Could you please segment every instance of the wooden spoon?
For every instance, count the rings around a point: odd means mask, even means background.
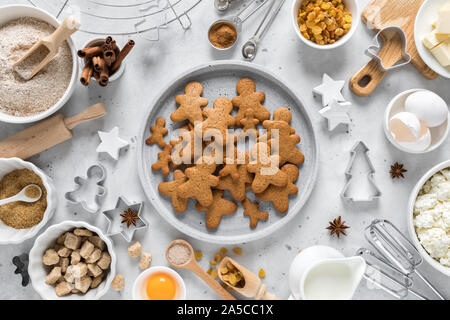
[[[187,241],[183,240],[175,240],[169,244],[166,250],[166,259],[172,266],[176,268],[185,269],[189,270],[193,272],[200,278],[206,282],[215,292],[225,300],[236,300],[236,298],[232,295],[225,289],[204,270],[200,266],[196,261],[194,251],[191,245]],[[171,247],[177,244],[186,246],[190,252],[190,256],[188,261],[182,264],[178,265],[173,263],[169,258],[168,253]]]
[[[249,270],[244,267],[229,257],[224,257],[220,263],[218,269],[218,273],[220,280],[232,288],[236,291],[244,296],[258,300],[262,299],[265,300],[280,300],[274,294],[267,292],[267,286],[261,282],[260,278]],[[228,262],[241,272],[244,278],[245,282],[244,287],[241,288],[233,286],[223,279],[220,270],[226,266]]]

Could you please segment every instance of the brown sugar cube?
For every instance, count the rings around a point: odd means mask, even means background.
[[[150,253],[144,253],[146,252],[142,253],[141,258],[138,265],[141,270],[145,270],[145,269],[149,268],[150,264],[151,264],[152,256]]]
[[[64,246],[70,249],[75,250],[79,248],[81,244],[81,238],[77,236],[72,233],[68,232],[66,235],[65,241],[64,242]]]
[[[94,264],[88,264],[87,266],[88,270],[88,274],[91,276],[95,277],[99,276],[103,272],[101,268]]]
[[[119,291],[123,290],[125,286],[125,280],[123,275],[119,274],[117,274],[113,280],[111,285],[114,290]]]
[[[130,256],[134,258],[139,257],[142,253],[142,248],[141,244],[137,241],[135,243],[128,248],[128,252]]]
[[[83,294],[87,292],[89,289],[92,282],[92,281],[91,277],[87,276],[83,276],[79,281],[75,281],[75,289],[76,289],[80,290]]]
[[[64,258],[69,257],[72,252],[72,250],[68,248],[64,247],[60,248],[57,252],[59,256]]]
[[[63,245],[66,237],[66,233],[63,234],[59,237],[58,238],[56,242],[57,244],[62,245]]]
[[[56,294],[59,297],[67,295],[72,292],[73,286],[73,285],[64,281],[59,283],[58,283],[55,288]]]
[[[103,252],[101,257],[97,264],[102,270],[107,270],[109,267],[111,262],[111,258],[108,252]]]
[[[67,282],[72,283],[82,278],[87,275],[88,270],[86,264],[82,262],[81,262],[76,265],[71,265],[67,268],[66,273],[64,277]]]
[[[81,260],[81,255],[79,254],[79,250],[76,250],[71,253],[71,265],[77,265]]]
[[[60,261],[61,272],[64,273],[66,272],[69,265],[69,258],[65,257],[63,258],[61,258]]]
[[[86,259],[86,263],[93,263],[97,262],[100,258],[102,253],[100,249],[96,248],[95,248],[91,255]]]
[[[56,251],[53,249],[48,249],[45,253],[43,257],[43,264],[49,266],[54,265],[58,263],[60,258]]]
[[[93,244],[90,242],[86,240],[83,244],[80,250],[80,254],[82,258],[87,259],[93,252],[95,248]]]
[[[50,273],[47,276],[45,280],[45,283],[49,285],[53,285],[54,284],[60,279],[61,275],[61,267],[54,267]]]
[[[103,274],[100,275],[92,279],[92,282],[90,287],[92,288],[90,289],[94,289],[96,288],[102,283],[103,279]]]
[[[103,251],[106,247],[106,245],[104,241],[98,236],[90,236],[88,239],[93,245]]]
[[[84,228],[78,228],[74,230],[73,233],[78,236],[87,237],[93,236],[93,233],[90,231]]]

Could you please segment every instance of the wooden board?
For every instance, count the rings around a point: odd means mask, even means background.
[[[411,57],[411,62],[415,67],[425,78],[430,79],[436,78],[439,75],[433,71],[424,63],[419,54],[415,45],[414,36],[414,28],[415,18],[424,0],[372,0],[365,8],[362,13],[361,16],[362,21],[371,29],[373,29],[377,32],[385,27],[394,26],[400,27],[405,33],[408,41],[407,50]]]

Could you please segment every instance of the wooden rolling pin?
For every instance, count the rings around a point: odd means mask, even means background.
[[[79,124],[102,117],[107,113],[104,103],[98,103],[88,108],[79,114],[72,117],[66,118],[61,114],[56,115],[22,131],[0,142],[0,157],[5,158],[17,157],[22,159],[26,159],[32,156],[40,153],[54,146],[70,139],[73,137],[72,129]]]

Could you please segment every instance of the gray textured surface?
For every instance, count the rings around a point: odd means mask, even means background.
[[[425,80],[411,65],[388,74],[374,94],[365,98],[356,97],[345,87],[344,96],[353,103],[351,114],[352,122],[348,131],[339,129],[334,133],[329,133],[324,119],[318,114],[321,99],[312,95],[312,88],[321,82],[322,74],[326,72],[336,79],[347,79],[369,60],[364,53],[374,34],[363,25],[359,26],[354,36],[344,47],[331,51],[319,52],[303,45],[294,32],[290,19],[290,0],[283,7],[278,18],[261,43],[261,48],[254,63],[263,65],[289,84],[304,101],[317,131],[321,154],[318,180],[310,199],[291,223],[268,238],[242,246],[244,253],[239,259],[240,263],[255,271],[262,267],[268,272],[265,282],[276,296],[288,298],[287,274],[290,263],[298,250],[316,244],[331,245],[347,255],[353,255],[358,248],[366,245],[362,231],[374,218],[388,218],[397,224],[401,230],[406,231],[406,207],[409,194],[418,179],[432,166],[450,158],[449,139],[438,150],[426,155],[408,155],[394,148],[385,138],[382,128],[383,112],[392,97],[401,91],[413,88],[426,88],[440,94],[446,101],[450,101],[449,80],[438,78],[431,81]],[[252,17],[245,25],[239,45],[232,52],[222,53],[214,51],[206,41],[206,31],[210,23],[218,18],[211,1],[205,0],[192,12],[193,27],[185,33],[176,24],[161,32],[162,41],[153,44],[134,36],[138,44],[128,59],[124,77],[105,88],[78,86],[72,98],[62,110],[67,115],[75,114],[92,104],[102,100],[110,110],[106,117],[74,129],[74,139],[30,159],[55,180],[60,202],[51,224],[68,219],[84,219],[106,230],[106,221],[102,216],[86,214],[66,205],[63,194],[73,188],[73,176],[85,173],[88,166],[98,160],[95,150],[99,142],[96,130],[109,130],[119,125],[121,137],[134,140],[140,134],[139,126],[152,100],[175,76],[196,65],[219,59],[241,59],[240,48],[246,38],[252,35],[259,22],[258,16]],[[349,150],[357,140],[364,140],[371,150],[370,155],[377,172],[374,178],[384,193],[380,201],[368,206],[353,206],[344,204],[338,195],[344,184],[344,172],[349,159]],[[109,174],[105,184],[109,191],[103,206],[105,210],[114,207],[118,195],[124,195],[132,202],[146,199],[139,182],[136,165],[136,144],[132,143],[116,164],[108,158],[100,157]],[[142,243],[145,250],[153,254],[153,265],[167,265],[164,256],[165,247],[175,238],[187,238],[166,223],[148,204],[144,213],[149,223],[149,230],[137,231],[136,236]],[[14,274],[13,257],[31,249],[33,239],[22,244],[2,247],[0,253],[0,299],[39,298],[30,286],[22,289],[20,276]],[[118,272],[125,274],[127,288],[121,293],[110,291],[106,298],[130,298],[132,285],[139,272],[136,260],[129,258],[126,252],[127,243],[118,235],[113,238],[118,256]],[[213,299],[218,298],[208,287],[188,271],[183,270],[179,272],[186,281],[188,298]],[[328,221],[341,214],[350,227],[347,238],[339,240],[329,237],[326,228]],[[449,298],[448,279],[425,264],[422,271]],[[390,299],[384,292],[370,289],[364,281],[357,292],[355,299]],[[389,165],[396,161],[403,162],[408,170],[405,180],[392,181],[388,173]],[[221,246],[192,240],[193,247],[204,251],[202,266],[207,268],[208,260]],[[0,139],[20,130],[26,126],[0,124]],[[92,37],[82,33],[74,35],[75,42],[79,47]],[[0,4],[27,3],[23,1],[0,0]],[[122,45],[127,39],[116,38]],[[361,0],[362,5],[369,1]]]

